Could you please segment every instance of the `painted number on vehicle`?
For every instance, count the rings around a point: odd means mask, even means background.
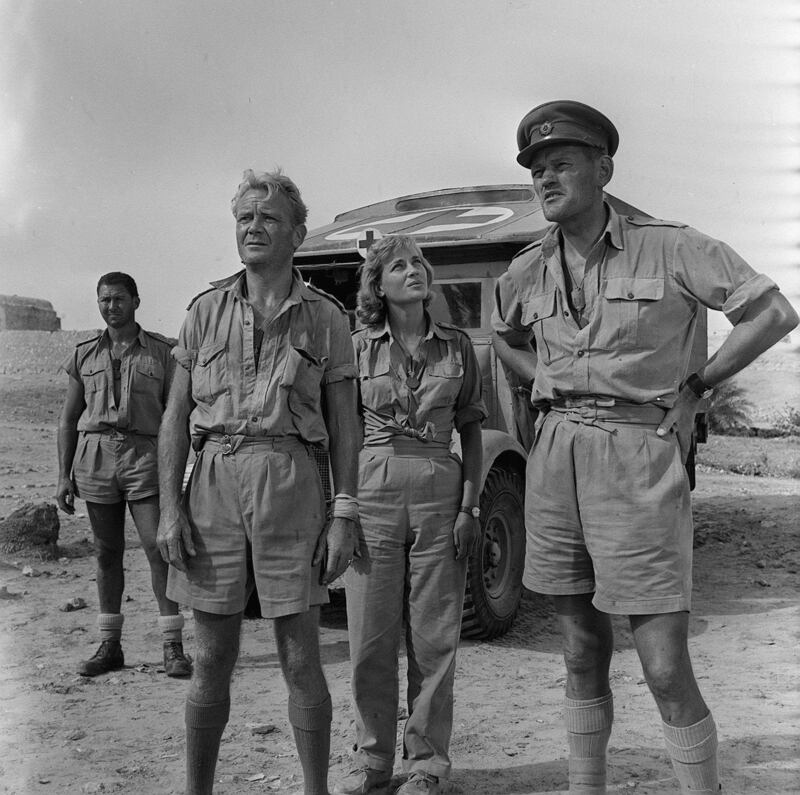
[[[335,242],[357,241],[366,228],[382,227],[382,232],[389,233],[400,230],[411,235],[430,235],[448,232],[463,232],[471,229],[499,224],[513,217],[514,211],[510,208],[498,206],[483,206],[479,207],[465,207],[430,210],[379,219],[372,218],[364,222],[331,233],[324,239]],[[426,225],[416,227],[417,222]]]

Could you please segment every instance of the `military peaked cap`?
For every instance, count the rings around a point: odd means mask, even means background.
[[[517,135],[518,154],[517,160],[524,168],[529,168],[535,152],[545,146],[553,144],[576,144],[604,148],[608,154],[613,156],[619,145],[619,135],[614,125],[605,115],[585,104],[568,100],[559,100],[541,104],[527,113],[518,126]]]

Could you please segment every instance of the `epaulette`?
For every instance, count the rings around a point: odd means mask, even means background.
[[[187,307],[187,311],[192,308],[192,307],[200,298],[208,293],[212,292],[217,288],[211,287],[193,297],[190,303]]]
[[[681,228],[687,228],[687,224],[680,222],[665,220],[644,216],[627,215],[623,217],[625,221],[635,226],[640,227],[653,226],[658,227]]]
[[[337,298],[309,282],[304,282],[305,286],[309,289],[332,302],[344,314],[348,313],[345,307]]]
[[[435,323],[439,326],[446,329],[458,332],[468,337],[469,336],[465,330],[454,324],[446,321],[436,320]]]
[[[101,332],[96,336],[80,342],[75,344],[77,349],[85,345],[96,342],[102,337],[103,333]]]
[[[175,338],[168,337],[160,333],[143,329],[144,333],[148,336],[151,337],[157,341],[165,344],[171,347],[175,347],[177,344],[177,339]]]
[[[517,258],[525,254],[541,247],[544,237],[544,236],[529,244],[516,253],[512,259],[512,261]]]
[[[460,333],[460,335],[467,338],[471,343],[471,338],[463,328],[457,326],[453,323],[449,323],[443,320],[434,320],[433,322],[438,326],[449,331],[454,331],[457,337]]]

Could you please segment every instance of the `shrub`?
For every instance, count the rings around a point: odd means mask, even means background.
[[[717,385],[709,399],[709,405],[707,414],[709,429],[712,433],[733,435],[744,432],[748,429],[751,424],[750,416],[754,408],[752,404],[745,396],[745,390],[731,378]]]

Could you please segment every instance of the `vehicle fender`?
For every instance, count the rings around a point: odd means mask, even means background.
[[[480,490],[482,491],[489,472],[498,460],[502,458],[507,467],[517,470],[524,478],[524,474],[527,458],[527,454],[523,446],[506,433],[495,429],[481,429],[483,454]],[[452,451],[461,457],[460,437],[454,433]]]

